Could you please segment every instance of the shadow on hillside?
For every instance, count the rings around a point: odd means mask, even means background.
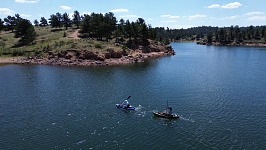
[[[51,29],[51,32],[54,32],[63,31],[63,29],[57,28],[53,29]]]

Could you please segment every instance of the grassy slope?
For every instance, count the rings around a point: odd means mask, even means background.
[[[15,45],[18,41],[19,39],[14,38],[14,33],[8,32],[1,32],[0,35],[0,56],[21,56],[19,55],[27,56],[31,56],[35,55],[44,56],[46,55],[46,52],[50,51],[57,52],[71,49],[86,50],[93,50],[101,52],[105,52],[108,48],[112,48],[115,50],[120,50],[123,48],[120,46],[115,46],[114,43],[108,42],[103,42],[94,40],[82,39],[78,39],[68,38],[67,36],[76,31],[74,30],[76,29],[69,28],[69,29],[65,31],[66,33],[66,37],[64,37],[64,31],[65,30],[61,30],[53,31],[50,26],[46,27],[35,27],[35,31],[37,32],[37,39],[36,39],[34,44],[32,45],[20,47],[15,47]]]

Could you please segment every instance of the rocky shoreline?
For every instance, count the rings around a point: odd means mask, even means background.
[[[47,57],[39,58],[41,57],[20,57],[4,58],[0,58],[0,63],[5,64],[3,63],[22,64],[34,64],[51,65],[74,66],[92,66],[113,65],[128,64],[133,63],[144,62],[146,59],[160,57],[168,55],[174,55],[175,53],[171,46],[160,45],[158,46],[151,45],[145,48],[141,47],[138,49],[134,50],[122,51],[124,50],[118,51],[114,51],[113,49],[109,49],[103,53],[97,51],[89,50],[80,50],[74,49],[56,53],[54,52],[47,52]]]

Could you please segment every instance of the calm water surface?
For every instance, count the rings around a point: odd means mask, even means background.
[[[262,149],[266,148],[266,48],[201,46],[194,43],[171,43],[176,52],[175,56],[161,58],[138,64],[119,66],[95,67],[71,67],[36,65],[0,65],[0,149],[124,149]],[[180,119],[171,121],[153,117],[152,110],[164,110],[167,100],[175,112],[181,115]],[[121,102],[131,94],[130,102],[137,107],[136,111],[125,111],[115,108],[115,104]]]

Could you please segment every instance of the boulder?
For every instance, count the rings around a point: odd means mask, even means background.
[[[59,58],[64,57],[65,57],[65,53],[63,52],[59,52],[57,55]]]
[[[128,56],[129,53],[127,53],[129,52],[124,49],[122,52],[123,57],[124,56]]]
[[[82,59],[89,59],[96,60],[98,55],[91,51],[84,51],[80,54],[79,58]]]
[[[71,59],[72,57],[72,55],[70,54],[66,54],[65,57],[65,59]]]
[[[111,54],[109,52],[105,52],[107,53],[104,53],[106,59],[110,59],[111,58]]]
[[[97,60],[104,61],[105,59],[105,55],[103,54],[98,54],[97,57],[96,61]]]
[[[110,57],[113,58],[121,58],[123,56],[121,51],[116,51],[112,48],[108,48],[107,51],[108,52],[110,53]]]

